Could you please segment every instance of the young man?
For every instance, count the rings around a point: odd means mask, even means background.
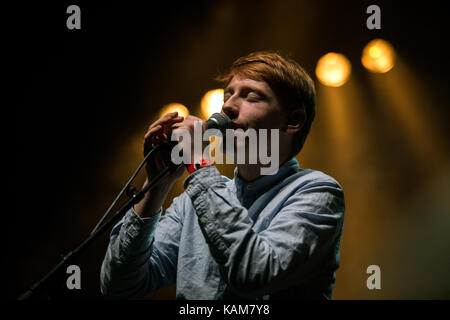
[[[158,185],[113,228],[110,241],[101,271],[101,290],[104,295],[115,298],[140,297],[177,282],[177,299],[225,299],[229,298],[278,299],[282,298],[331,299],[335,278],[335,272],[339,266],[339,246],[342,233],[345,207],[343,189],[333,178],[319,171],[300,168],[295,156],[302,148],[315,114],[315,91],[313,82],[303,69],[295,62],[270,52],[257,52],[236,60],[228,74],[220,79],[225,84],[223,112],[230,118],[234,129],[279,129],[279,141],[269,141],[279,145],[279,167],[275,174],[261,175],[262,164],[237,163],[233,180],[224,180],[214,165],[205,165],[190,174],[184,182],[185,192],[175,198],[162,217],[162,205],[173,184],[183,173],[183,166]],[[194,122],[203,120],[190,116],[185,119],[174,113],[163,117],[151,125],[145,137],[144,152],[161,141],[170,138],[172,130],[183,129],[194,132]],[[149,178],[163,168],[169,155],[161,152],[149,161],[147,168]]]

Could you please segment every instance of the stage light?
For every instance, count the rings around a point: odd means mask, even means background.
[[[332,52],[321,57],[317,63],[316,70],[315,69],[316,75],[320,82],[326,86],[334,87],[338,87],[343,85],[348,79],[350,75],[351,71],[351,63],[344,55]]]
[[[223,89],[215,89],[207,92],[204,96],[201,101],[201,107],[203,115],[207,120],[213,113],[220,112],[222,108],[223,104],[223,101],[224,93]]]
[[[177,111],[179,116],[187,117],[185,116],[189,115],[189,111],[186,106],[183,105],[179,103],[171,103],[164,106],[159,115],[159,119],[160,118],[166,114],[168,113]]]
[[[361,59],[362,64],[370,71],[377,73],[383,73],[387,72],[393,68],[395,60],[395,52],[392,46],[389,42],[381,39],[375,39],[370,42],[364,47]]]

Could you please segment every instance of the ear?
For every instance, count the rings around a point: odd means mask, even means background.
[[[292,111],[289,116],[287,120],[287,132],[295,133],[301,130],[306,121],[306,114],[304,109],[297,109],[293,111]]]

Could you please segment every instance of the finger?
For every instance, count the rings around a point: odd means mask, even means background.
[[[168,113],[159,119],[154,122],[149,126],[149,130],[154,127],[158,125],[160,125],[173,118],[177,117],[178,113],[178,112],[174,111],[176,112]]]
[[[159,134],[157,135],[155,135],[154,138],[154,142],[155,144],[159,144],[161,141],[161,135]]]
[[[175,118],[169,119],[165,122],[159,125],[158,124],[158,128],[163,128],[160,130],[152,131],[152,128],[150,131],[153,133],[151,134],[159,135],[162,140],[166,139],[171,136],[172,129],[172,125],[175,123],[179,123],[183,121],[185,119],[181,116]]]
[[[160,119],[163,120],[158,124],[164,125],[162,126],[169,125],[175,122],[179,122],[184,120],[184,117],[182,116],[173,116],[164,119]]]
[[[153,148],[159,141],[159,137],[162,131],[160,130],[156,130],[156,131],[151,133],[146,140],[150,142],[150,143]]]
[[[145,136],[146,137],[147,137],[153,134],[162,129],[162,126],[160,125],[157,126],[149,130],[148,131]]]
[[[168,118],[158,124],[150,129],[149,130],[144,137],[144,139],[149,140],[151,141],[151,145],[152,147],[161,142],[162,141],[167,140],[169,135],[172,130],[171,126],[173,123],[177,123],[183,121],[185,117],[179,116],[172,118]],[[172,114],[176,114],[176,111],[175,113]]]
[[[144,138],[144,142],[148,142],[147,143],[150,141],[151,142],[155,136],[157,136],[162,133],[162,127],[157,127],[155,128],[154,128],[147,133]]]
[[[184,121],[184,117],[180,116],[170,119],[164,123],[163,128],[164,133],[168,134],[170,133],[172,129],[172,125],[175,123],[182,123],[180,122]]]
[[[144,140],[143,148],[144,150],[144,154],[147,154],[150,149],[154,148],[155,144],[154,140],[150,138],[148,138]]]
[[[146,138],[156,135],[160,135],[165,132],[166,137],[170,136],[172,130],[171,126],[174,122],[175,123],[183,121],[183,117],[177,117],[172,119],[168,119],[166,122],[162,123],[155,127],[149,130],[148,134],[146,134]]]
[[[147,139],[151,136],[158,132],[159,131],[163,129],[162,125],[158,125],[152,128],[145,134],[144,138]]]
[[[183,124],[179,122],[175,123],[174,123],[171,125],[172,129],[178,128],[183,126]]]

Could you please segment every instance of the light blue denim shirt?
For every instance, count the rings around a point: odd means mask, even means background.
[[[248,184],[239,177],[236,167],[233,181],[223,177],[214,166],[204,167],[189,175],[184,182],[185,192],[175,198],[163,216],[159,213],[152,217],[142,219],[131,209],[112,230],[109,245],[101,269],[101,291],[105,296],[113,298],[137,298],[176,283],[176,299],[281,299],[285,298],[330,299],[335,280],[335,272],[339,266],[339,248],[343,227],[345,206],[343,190],[336,180],[322,172],[309,169],[301,169],[296,159],[292,158],[281,166],[276,174],[264,176]]]

